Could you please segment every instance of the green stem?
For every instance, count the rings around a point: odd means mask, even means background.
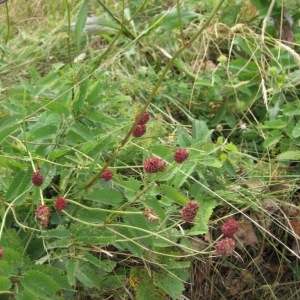
[[[193,35],[188,44],[183,44],[172,57],[167,64],[163,70],[161,74],[146,103],[140,112],[140,116],[133,124],[131,128],[126,135],[120,144],[115,150],[100,172],[86,184],[85,189],[86,191],[92,186],[97,183],[98,180],[101,176],[104,171],[114,160],[117,156],[122,147],[127,143],[131,136],[132,132],[141,119],[144,113],[147,109],[150,104],[153,100],[159,89],[167,73],[181,53],[198,38],[209,25],[215,16],[222,5],[226,0],[221,0],[214,9],[209,17],[198,31]]]

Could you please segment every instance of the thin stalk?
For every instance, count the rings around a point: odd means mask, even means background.
[[[197,39],[209,25],[223,4],[227,0],[221,0],[216,6],[209,17],[198,31],[193,35],[188,44],[183,44],[172,57],[166,65],[157,81],[157,82],[144,106],[141,110],[139,116],[140,116],[133,124],[131,128],[126,135],[114,152],[108,160],[100,172],[95,176],[86,184],[85,189],[86,191],[92,186],[97,183],[98,180],[101,176],[105,169],[112,163],[119,153],[120,151],[130,138],[133,130],[140,121],[144,113],[153,100],[159,89],[167,73],[181,53],[190,45],[197,40]]]

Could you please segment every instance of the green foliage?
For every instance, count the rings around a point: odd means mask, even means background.
[[[220,235],[219,225],[229,216],[238,215],[244,225],[254,211],[254,222],[264,239],[261,251],[269,238],[284,246],[286,252],[296,246],[285,245],[270,229],[273,209],[284,212],[284,220],[290,221],[289,209],[281,207],[284,197],[273,195],[270,185],[278,173],[282,179],[290,171],[284,166],[300,161],[300,128],[299,65],[298,44],[294,50],[272,35],[258,29],[267,14],[271,1],[251,1],[260,16],[251,20],[256,29],[242,22],[237,25],[236,15],[251,4],[238,1],[221,1],[223,10],[213,1],[207,1],[200,8],[194,1],[161,3],[157,1],[129,1],[126,9],[119,3],[83,0],[71,2],[66,0],[64,8],[57,3],[45,5],[44,14],[51,12],[43,29],[34,34],[28,25],[17,37],[12,33],[5,38],[0,25],[1,46],[0,74],[8,76],[8,69],[18,74],[1,78],[0,125],[0,247],[3,252],[0,256],[0,292],[18,299],[108,299],[179,299],[190,293],[194,260],[212,265],[214,270],[225,266],[226,275],[235,262],[229,258],[216,264],[214,246]],[[144,135],[137,138],[132,135],[137,115],[146,111],[151,115]],[[200,205],[193,222],[184,222],[181,212],[191,199]],[[156,173],[147,173],[143,164],[150,156],[164,160],[165,168]],[[255,265],[249,250],[244,251],[243,245],[256,246],[243,236],[235,239],[242,244],[236,250],[248,265]],[[51,212],[48,226],[41,227],[35,212],[38,205],[47,205]],[[188,158],[180,164],[174,160],[174,153],[181,148],[188,152]],[[37,171],[42,174],[44,181],[40,187],[33,186],[30,175]],[[276,1],[270,18],[281,18],[282,2]],[[55,204],[57,197],[64,197],[68,206],[60,211]],[[112,170],[113,178],[107,181],[102,172]],[[289,2],[292,16],[296,16],[297,5]],[[293,225],[280,224],[279,228],[288,228],[289,235]],[[90,15],[96,14],[95,24],[90,24]],[[295,278],[299,278],[297,265],[293,268]],[[223,298],[231,297],[226,286]],[[62,23],[52,20],[57,13]],[[289,186],[298,186],[296,178]],[[203,268],[202,277],[210,277]],[[272,209],[262,204],[267,200]],[[73,18],[75,23],[66,25]],[[90,25],[97,29],[89,31]],[[10,52],[16,57],[13,62]],[[245,264],[236,268],[242,270]]]

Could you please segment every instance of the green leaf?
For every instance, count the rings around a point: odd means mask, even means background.
[[[154,284],[167,293],[169,297],[173,298],[171,299],[176,299],[181,296],[185,288],[183,282],[178,278],[169,273],[163,272],[165,271],[161,271],[154,274]]]
[[[91,265],[86,263],[80,262],[78,269],[77,267],[76,277],[85,287],[92,288],[98,288],[99,286],[99,279],[95,270]]]
[[[86,127],[80,124],[75,124],[71,126],[70,126],[69,130],[67,134],[67,140],[71,145],[75,145],[80,143],[88,141],[92,141],[94,140],[94,136],[92,135],[90,130]]]
[[[174,202],[178,204],[183,206],[187,204],[189,201],[189,199],[180,193],[177,189],[173,188],[168,185],[161,185],[160,188],[162,194],[164,194],[164,197],[168,199],[169,201]]]
[[[165,292],[158,287],[153,284],[153,280],[149,277],[147,270],[142,269],[138,269],[132,268],[130,274],[130,278],[132,283],[133,282],[135,286],[134,287],[136,291],[137,295],[137,299],[142,300],[150,300],[149,296],[152,299],[159,300],[165,300],[167,296]]]
[[[180,171],[176,172],[176,168],[174,172],[176,173],[175,177],[170,181],[170,186],[173,186],[178,189],[185,183],[187,179],[193,172],[195,168],[198,163],[197,161],[189,161],[191,162],[187,162],[180,167],[181,173]]]
[[[31,181],[30,181],[32,170],[28,169],[29,170],[18,172],[20,173],[15,174],[15,175],[7,191],[5,197],[6,202],[10,202],[20,195],[26,191],[29,186]],[[24,197],[21,197],[20,200],[24,199]]]
[[[296,138],[300,137],[300,123],[298,122],[292,132],[292,136],[295,138]]]
[[[180,12],[180,18],[179,18],[177,9],[173,9],[169,11],[164,11],[159,14],[155,16],[149,24],[150,27],[153,26],[156,28],[158,27],[165,30],[171,30],[188,24],[192,21],[198,19],[201,15],[182,7],[181,11]]]
[[[273,119],[275,120],[271,120],[267,121],[263,124],[259,126],[262,129],[284,129],[287,125],[288,124],[284,121],[280,119]]]
[[[73,109],[76,115],[80,110],[81,110],[83,105],[86,100],[89,84],[89,79],[88,77],[84,78],[81,78],[86,75],[84,73],[83,75],[79,77],[80,85],[79,90],[79,94],[73,105]]]
[[[191,146],[191,137],[190,137],[185,129],[181,127],[178,127],[177,132],[178,137],[177,138],[177,144],[181,147],[187,147]]]
[[[279,160],[300,160],[300,151],[287,151],[285,152],[284,152],[278,155],[277,158]]]
[[[20,126],[17,122],[17,118],[14,116],[7,119],[6,119],[0,123],[0,142],[4,140],[6,138],[11,134],[17,130]]]
[[[10,278],[5,276],[0,276],[0,291],[9,291],[11,288],[12,284]]]
[[[86,199],[101,203],[115,206],[121,202],[122,202],[123,198],[121,193],[118,190],[114,189],[100,189],[98,190],[94,190],[90,192],[86,195]]]
[[[75,36],[76,46],[78,53],[81,49],[81,44],[83,33],[83,29],[84,29],[87,18],[88,9],[88,5],[89,1],[88,0],[84,0],[77,16],[77,18],[75,26]]]
[[[84,255],[85,259],[95,266],[100,268],[104,273],[107,273],[112,272],[115,267],[116,267],[117,263],[113,261],[107,260],[102,260],[98,257],[87,252]]]
[[[125,193],[126,198],[129,200],[136,196],[136,195],[140,188],[140,182],[132,177],[127,180],[122,182],[122,183],[124,187]]]
[[[58,226],[58,227],[52,230],[43,231],[41,234],[41,237],[50,238],[64,238],[69,237],[71,236],[71,232],[68,230],[63,227],[65,226]]]
[[[196,142],[210,142],[211,140],[211,136],[213,132],[213,130],[209,130],[205,122],[203,121],[198,120],[194,120],[192,124],[192,137],[195,143]]]
[[[70,259],[66,261],[66,265],[67,277],[68,281],[71,286],[75,286],[76,282],[76,277],[75,277],[77,270],[79,266],[79,260],[75,259]]]
[[[29,291],[33,293],[33,294],[41,299],[49,300],[50,299],[54,299],[56,298],[56,294],[60,289],[60,288],[56,281],[46,274],[38,271],[30,270],[25,273],[25,274],[22,280],[21,281],[22,286]]]

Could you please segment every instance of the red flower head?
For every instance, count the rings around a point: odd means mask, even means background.
[[[215,246],[216,253],[221,256],[228,256],[233,254],[235,249],[235,241],[231,238],[226,237],[226,238],[223,239],[217,242]]]
[[[181,163],[185,161],[188,158],[189,154],[187,151],[188,150],[182,149],[180,149],[176,151],[174,155],[174,161],[178,162],[176,163]]]
[[[64,210],[66,208],[67,204],[67,202],[65,198],[61,197],[57,198],[57,199],[54,204],[55,209],[58,211]]]
[[[31,179],[32,183],[36,186],[41,186],[43,183],[43,178],[42,174],[41,174],[38,172],[34,172],[33,174],[32,172]]]
[[[229,219],[222,225],[221,230],[224,235],[229,237],[231,236],[238,230],[239,224],[236,220],[233,219]]]
[[[105,180],[106,181],[108,181],[112,179],[113,177],[113,173],[110,169],[106,169],[106,171],[105,169],[101,176],[101,178]]]
[[[139,125],[144,125],[149,121],[150,117],[150,116],[148,112],[144,112],[142,117],[138,124]],[[139,114],[135,116],[135,120],[137,120],[140,116],[140,114]]]
[[[36,208],[35,215],[38,222],[42,227],[46,227],[48,225],[50,217],[50,208],[45,205],[40,205]]]
[[[147,129],[145,124],[140,124],[136,126],[132,132],[132,135],[136,138],[140,137],[145,134],[145,133]]]
[[[3,248],[0,247],[0,261],[2,259],[3,255]]]
[[[193,201],[190,201],[184,206],[180,212],[181,217],[183,221],[190,223],[191,223],[194,221],[195,217],[196,216],[199,209],[199,204],[197,201],[191,200]]]
[[[143,166],[146,173],[153,173],[162,172],[165,170],[166,166],[166,165],[165,161],[159,158],[155,157],[151,157],[144,161]]]

